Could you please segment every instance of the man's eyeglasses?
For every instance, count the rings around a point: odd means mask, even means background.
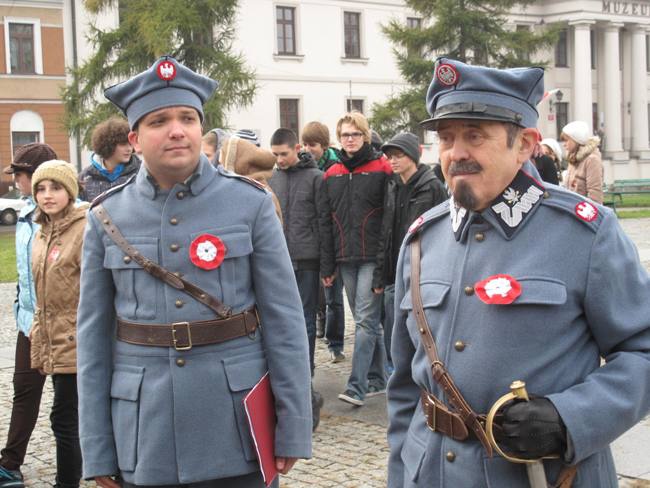
[[[352,133],[341,133],[340,136],[341,140],[348,139],[357,139],[363,136],[363,133],[361,132],[354,132]]]

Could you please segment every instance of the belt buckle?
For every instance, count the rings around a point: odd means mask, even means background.
[[[427,417],[427,426],[431,431],[436,432],[436,411],[437,407],[435,401],[433,401],[430,394],[427,394],[427,399],[431,406],[431,415]]]
[[[191,334],[190,323],[186,321],[180,322],[172,323],[171,328],[172,326],[172,336],[174,347],[176,351],[185,351],[189,350],[193,347]],[[187,331],[188,345],[184,346],[178,346],[178,340],[176,336],[176,331],[177,333],[176,326],[185,326]]]

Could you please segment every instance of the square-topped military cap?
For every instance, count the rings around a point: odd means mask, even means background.
[[[218,86],[218,82],[195,72],[181,64],[175,59],[166,55],[157,60],[150,68],[128,80],[110,87],[104,91],[105,96],[125,114],[132,129],[144,115],[163,108],[178,106],[186,106],[196,109],[203,121],[203,105],[212,95]]]
[[[535,128],[538,120],[537,104],[541,101],[544,91],[543,79],[544,70],[540,67],[501,69],[468,65],[456,60],[440,57],[436,62],[433,80],[429,86],[426,98],[426,108],[431,117],[420,124],[427,129],[435,130],[439,121],[450,119],[471,119],[510,122],[525,128]]]

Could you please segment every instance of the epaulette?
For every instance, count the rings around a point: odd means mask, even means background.
[[[409,228],[406,235],[404,243],[408,244],[414,235],[415,235],[423,229],[434,222],[438,221],[444,217],[449,216],[450,208],[450,201],[448,198],[446,201],[428,210],[414,221]]]
[[[267,192],[267,188],[260,182],[249,177],[237,174],[226,169],[221,166],[218,166],[218,170],[220,174],[227,177],[234,178],[247,183],[252,186],[262,191]]]
[[[101,203],[110,196],[120,191],[133,182],[134,182],[137,175],[137,171],[123,183],[110,188],[99,195],[91,202],[90,207],[92,209],[97,205]]]
[[[542,205],[554,208],[569,214],[576,220],[581,222],[596,233],[607,214],[613,213],[612,210],[589,199],[581,195],[555,185],[545,184],[546,194],[543,199]]]

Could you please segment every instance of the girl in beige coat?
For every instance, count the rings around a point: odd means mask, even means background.
[[[73,166],[63,161],[53,160],[44,163],[35,171],[32,180],[33,195],[38,206],[35,220],[41,227],[34,241],[32,256],[32,265],[37,305],[31,335],[31,366],[45,374],[52,375],[54,398],[50,419],[56,442],[57,464],[56,488],[78,488],[81,475],[81,454],[79,445],[76,374],[76,316],[79,297],[81,248],[88,204],[76,208],[74,203],[78,193],[77,173]]]
[[[601,154],[598,148],[600,141],[599,137],[592,135],[587,123],[580,121],[575,121],[566,125],[562,130],[561,139],[565,148],[569,162],[567,188],[591,199],[599,204],[603,204],[603,167]]]

